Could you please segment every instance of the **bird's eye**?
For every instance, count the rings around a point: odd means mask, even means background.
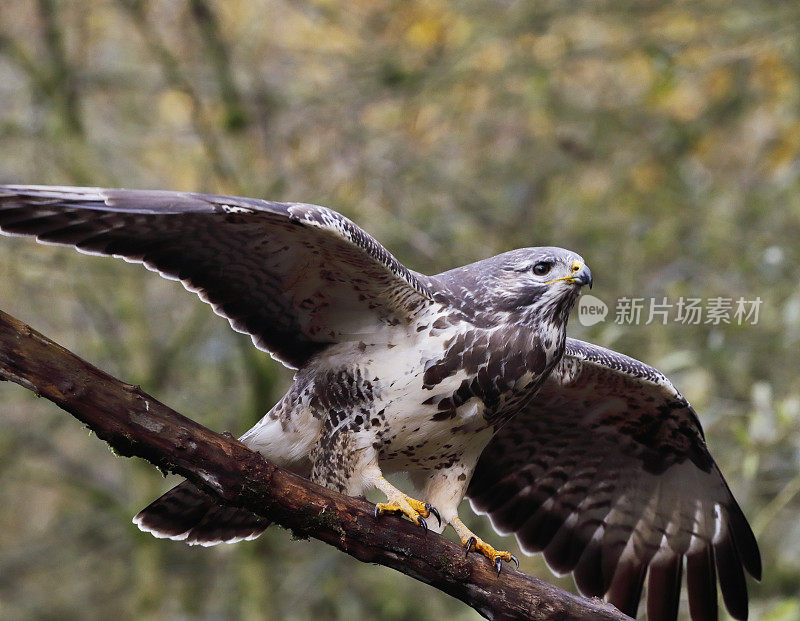
[[[549,273],[552,268],[552,264],[548,262],[539,262],[534,265],[532,269],[533,273],[539,276],[543,276]]]

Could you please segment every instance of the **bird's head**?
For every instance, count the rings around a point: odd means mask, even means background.
[[[555,247],[541,247],[516,250],[495,257],[499,260],[494,267],[498,297],[495,301],[496,309],[512,312],[516,311],[526,315],[556,314],[563,313],[565,319],[578,296],[581,287],[587,285],[592,286],[593,282],[591,272],[581,256],[571,251]]]
[[[505,314],[516,321],[527,323],[542,321],[564,323],[583,285],[592,285],[592,275],[581,256],[571,251],[556,247],[539,247],[513,250],[482,261],[446,272],[438,276],[453,294],[451,299],[460,301],[462,309],[472,314],[481,315],[483,311],[491,311],[490,316],[497,318],[496,313]]]

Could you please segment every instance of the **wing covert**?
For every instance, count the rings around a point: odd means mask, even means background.
[[[526,553],[542,552],[551,568],[559,573],[573,572],[578,589],[586,595],[604,596],[631,617],[636,615],[643,586],[648,581],[648,618],[653,619],[676,619],[684,562],[692,618],[716,618],[717,578],[727,609],[737,620],[746,618],[748,609],[744,570],[760,580],[761,561],[754,535],[706,446],[695,411],[661,372],[622,354],[569,338],[565,355],[532,403],[499,431],[482,454],[467,493],[476,512],[488,514],[497,532],[514,534]]]
[[[432,301],[426,281],[397,261],[382,245],[347,218],[325,207],[295,203],[279,203],[245,198],[174,192],[38,186],[0,186],[0,232],[33,236],[42,242],[74,246],[82,252],[119,256],[179,281],[209,304],[238,331],[250,334],[255,344],[289,366],[297,367],[329,344],[358,338],[382,325],[409,321]]]

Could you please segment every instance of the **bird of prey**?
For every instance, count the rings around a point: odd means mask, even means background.
[[[501,533],[514,533],[524,553],[542,552],[554,573],[572,572],[581,593],[605,597],[625,613],[636,615],[646,578],[649,619],[676,619],[685,572],[690,614],[695,620],[717,617],[717,581],[730,614],[742,620],[749,614],[744,571],[760,580],[761,560],[755,537],[707,448],[697,414],[661,372],[625,355],[565,336],[568,315],[583,285],[592,285],[592,275],[579,254],[555,247],[523,248],[429,277],[406,268],[371,236],[339,213],[319,206],[190,193],[39,186],[0,186],[0,230],[93,253],[118,256],[182,282],[257,346],[296,371],[292,388],[240,441],[277,464],[345,494],[359,495],[374,487],[386,495],[375,514],[399,513],[434,531],[452,525],[465,548],[484,554],[497,569],[516,558],[478,538],[459,519],[457,509],[464,496]],[[155,535],[205,545],[255,538],[269,525],[266,519],[226,504],[185,481],[138,513],[134,523]],[[401,492],[383,476],[406,471],[415,489],[413,495]]]

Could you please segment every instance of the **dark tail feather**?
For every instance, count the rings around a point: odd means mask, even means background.
[[[220,504],[215,497],[201,490],[189,481],[184,481],[157,499],[133,518],[133,522],[144,532],[149,532],[157,537],[183,541],[188,544],[209,546],[224,542],[229,543],[256,538],[270,525],[269,521],[245,509]]]

